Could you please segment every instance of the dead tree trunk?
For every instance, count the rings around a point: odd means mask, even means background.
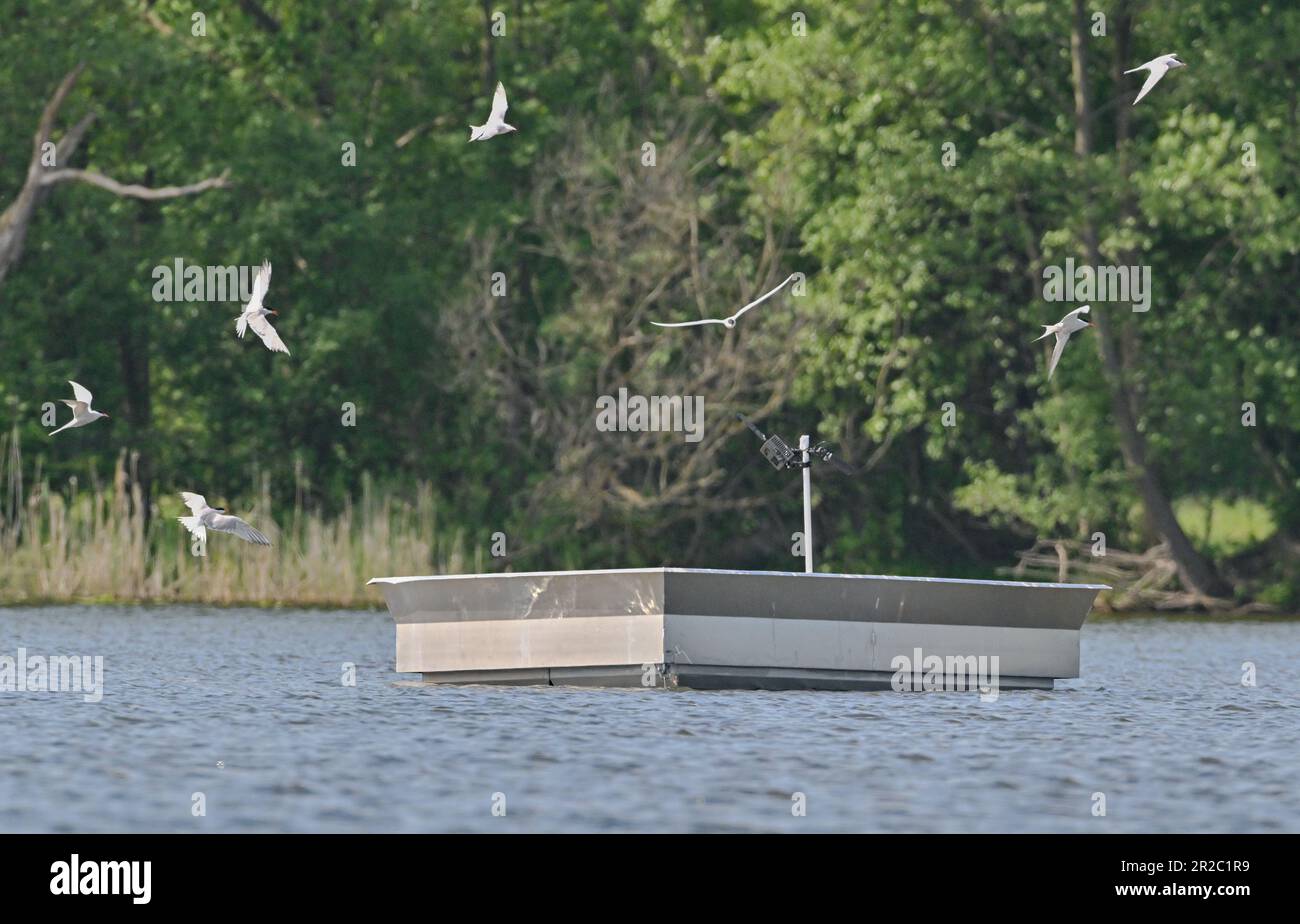
[[[1167,543],[1180,579],[1189,591],[1212,597],[1230,596],[1231,588],[1218,574],[1212,563],[1198,553],[1177,521],[1172,505],[1157,476],[1148,463],[1149,454],[1146,439],[1138,425],[1138,403],[1117,344],[1120,335],[1105,311],[1093,306],[1092,318],[1097,328],[1097,340],[1122,456],[1129,476],[1140,497],[1149,529]],[[1087,57],[1086,52],[1088,13],[1084,0],[1075,0],[1071,40],[1072,73],[1075,105],[1075,153],[1083,172],[1083,212],[1081,236],[1088,262],[1095,267],[1102,264],[1090,178],[1086,176],[1093,151],[1092,132],[1093,107],[1087,77]],[[1117,127],[1127,134],[1126,115],[1117,119]],[[1119,137],[1116,145],[1122,145],[1125,138]],[[1130,22],[1125,14],[1125,28]]]

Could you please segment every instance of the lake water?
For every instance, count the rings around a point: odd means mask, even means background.
[[[710,692],[428,686],[393,672],[394,628],[385,613],[233,610],[193,607],[0,607],[0,655],[102,655],[105,679],[102,701],[86,703],[78,693],[0,692],[0,831],[107,832],[605,831],[1240,832],[1300,831],[1300,621],[1139,618],[1089,620],[1082,634],[1082,679],[1058,683],[1054,692],[1005,692],[993,703],[960,693]],[[807,816],[792,815],[793,793],[806,796]],[[1105,817],[1093,816],[1093,793],[1105,793]],[[1255,664],[1256,686],[1241,684],[1246,661]],[[356,686],[343,684],[344,662],[355,664]],[[195,793],[202,793],[204,815],[194,815]]]

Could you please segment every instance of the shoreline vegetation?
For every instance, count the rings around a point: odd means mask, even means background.
[[[64,491],[55,490],[38,472],[30,490],[24,490],[17,445],[0,442],[0,605],[88,603],[169,603],[346,608],[382,607],[382,596],[365,584],[373,576],[466,571],[462,534],[458,530],[445,542],[437,540],[437,522],[432,484],[420,482],[411,501],[378,489],[366,478],[357,501],[348,501],[337,515],[329,517],[294,504],[286,515],[272,505],[268,484],[263,480],[250,504],[240,511],[273,541],[268,550],[219,533],[209,538],[206,557],[192,556],[189,534],[155,502],[147,524],[138,486],[130,486],[125,455],[118,458],[111,484],[80,485],[72,478]]]
[[[1250,595],[1231,599],[1206,596],[1185,590],[1177,577],[1177,567],[1166,544],[1161,543],[1141,553],[1112,549],[1101,555],[1093,554],[1088,543],[1062,539],[1040,539],[1030,548],[1017,553],[1019,560],[1015,567],[999,568],[999,575],[1008,579],[1065,583],[1094,583],[1108,585],[1113,589],[1100,593],[1093,611],[1112,613],[1150,612],[1187,614],[1216,613],[1236,616],[1285,614],[1283,597],[1257,575],[1233,574],[1236,587]],[[1261,544],[1230,562],[1236,571],[1258,570],[1259,561],[1250,561],[1268,544]]]
[[[492,570],[481,552],[468,556],[462,529],[440,542],[433,484],[421,481],[412,501],[363,477],[359,500],[348,500],[335,516],[293,504],[281,522],[266,478],[259,483],[255,497],[239,511],[272,538],[269,550],[218,534],[210,538],[206,557],[192,555],[189,535],[154,501],[148,522],[124,451],[118,458],[109,485],[96,480],[87,488],[72,477],[63,491],[54,488],[37,467],[30,489],[24,485],[21,453],[14,433],[0,439],[0,607],[81,604],[150,605],[170,604],[338,609],[383,609],[382,595],[365,585],[375,576],[466,573]],[[1019,562],[986,576],[991,579],[1109,584],[1114,590],[1099,594],[1095,614],[1195,614],[1288,616],[1289,608],[1258,599],[1233,601],[1205,598],[1180,589],[1169,553],[1161,545],[1140,554],[1111,550],[1103,557],[1090,555],[1087,543],[1041,539],[1019,554]]]

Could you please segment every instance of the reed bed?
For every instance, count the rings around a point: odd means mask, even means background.
[[[465,572],[462,534],[439,538],[433,490],[429,483],[418,483],[413,497],[378,489],[370,478],[363,479],[360,495],[332,517],[304,509],[300,502],[278,511],[272,501],[269,483],[264,479],[237,512],[271,538],[271,548],[253,546],[225,534],[209,534],[205,557],[192,555],[190,536],[174,518],[185,511],[169,497],[152,505],[149,519],[128,474],[132,461],[123,453],[114,466],[111,483],[82,486],[74,479],[56,488],[38,472],[26,486],[17,434],[0,436],[0,604],[58,602],[193,602],[225,605],[374,607],[382,605],[382,595],[365,584],[372,576]]]

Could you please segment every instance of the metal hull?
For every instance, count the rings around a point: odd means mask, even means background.
[[[722,689],[962,689],[962,675],[999,688],[1051,688],[1055,679],[1079,676],[1079,634],[1100,586],[896,577],[657,568],[596,571],[377,578],[397,627],[397,671],[418,673],[431,682],[567,684]]]

